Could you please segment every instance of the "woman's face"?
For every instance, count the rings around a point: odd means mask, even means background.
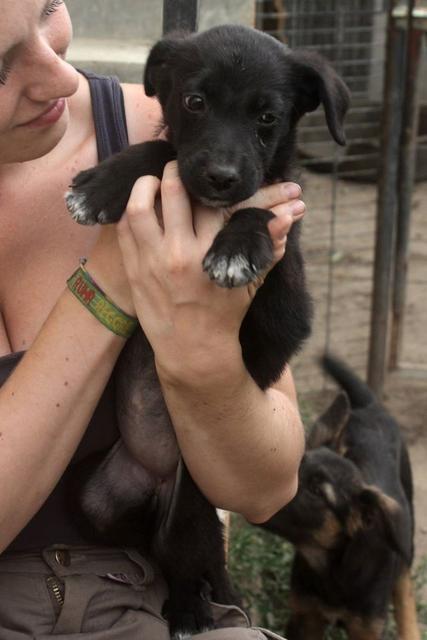
[[[69,117],[66,99],[78,89],[78,74],[65,60],[65,54],[71,39],[72,31],[68,13],[62,0],[0,0],[0,163],[24,162],[40,157],[53,149],[65,133]]]

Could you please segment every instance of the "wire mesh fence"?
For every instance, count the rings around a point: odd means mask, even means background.
[[[299,170],[294,177],[302,183],[308,212],[304,222],[303,242],[310,288],[314,298],[316,311],[313,334],[302,354],[292,362],[299,390],[312,391],[324,385],[315,362],[318,355],[327,349],[343,357],[357,371],[365,377],[368,362],[373,280],[378,175],[383,157],[381,143],[381,118],[383,99],[388,3],[383,0],[259,0],[256,4],[256,26],[281,40],[292,48],[302,47],[316,50],[330,60],[351,89],[352,103],[346,121],[347,146],[339,149],[329,136],[322,110],[304,117],[299,128]],[[417,180],[413,205],[406,310],[401,360],[420,367],[427,366],[427,346],[422,337],[422,328],[427,324],[427,304],[420,291],[427,291],[427,265],[426,186],[422,180],[427,178],[426,109],[421,111],[418,145]]]

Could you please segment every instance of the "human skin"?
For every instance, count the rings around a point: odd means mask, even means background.
[[[96,163],[96,145],[87,83],[64,60],[72,33],[65,5],[55,0],[22,0],[19,4],[0,0],[0,256],[0,355],[26,349],[20,363],[0,390],[0,551],[6,547],[40,507],[61,476],[82,437],[125,341],[99,323],[64,286],[82,254],[89,257],[86,267],[112,299],[127,312],[137,315],[154,349],[161,384],[187,466],[204,493],[216,505],[239,512],[254,522],[266,519],[294,495],[303,444],[303,433],[290,369],[273,389],[261,392],[243,366],[237,331],[254,292],[247,289],[225,291],[212,284],[201,269],[201,257],[223,222],[222,212],[190,204],[173,163],[168,166],[161,184],[148,176],[137,181],[121,223],[116,226],[87,228],[75,224],[67,215],[62,197],[74,174]],[[272,210],[278,216],[270,225],[277,260],[283,256],[286,235],[294,219],[302,217],[304,209],[297,184],[265,187],[250,202]],[[156,102],[146,97],[140,87],[123,86],[131,143],[152,139],[160,113]],[[34,120],[53,107],[62,113],[55,122],[34,126]],[[164,228],[159,228],[154,203],[160,185]]]

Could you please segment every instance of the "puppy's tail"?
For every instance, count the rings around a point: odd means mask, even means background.
[[[376,401],[375,395],[365,382],[358,376],[345,364],[337,358],[328,354],[324,354],[321,359],[320,363],[325,372],[335,380],[344,390],[347,394],[353,409],[362,408]]]

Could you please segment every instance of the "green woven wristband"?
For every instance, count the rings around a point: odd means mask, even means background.
[[[70,290],[75,296],[101,323],[115,334],[124,338],[129,338],[135,330],[138,324],[138,320],[124,312],[111,301],[83,268],[79,267],[67,281],[67,285]]]

